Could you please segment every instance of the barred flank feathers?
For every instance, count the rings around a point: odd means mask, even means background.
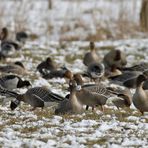
[[[13,91],[8,90],[4,88],[0,85],[0,95],[9,97],[13,97],[16,98],[19,94]]]

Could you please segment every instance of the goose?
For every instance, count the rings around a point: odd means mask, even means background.
[[[104,75],[105,71],[104,64],[100,63],[92,63],[88,66],[87,71],[87,73],[89,77],[93,80],[94,80],[95,83],[96,81],[101,79]]]
[[[41,108],[53,106],[60,102],[65,98],[61,96],[55,93],[54,93],[47,88],[45,87],[36,87],[28,89],[25,93],[21,94],[16,93],[16,92],[5,89],[2,87],[0,87],[0,94],[4,96],[7,96],[16,98],[16,100],[11,102],[10,107],[13,110],[19,105],[21,101],[22,101],[32,106],[34,108],[31,110],[35,110],[37,107],[41,107]]]
[[[26,41],[28,37],[28,34],[26,32],[22,31],[18,32],[16,34],[16,39],[19,43],[20,42],[24,44]]]
[[[8,39],[8,33],[9,35],[8,30],[5,26],[4,29],[3,27],[0,34],[1,46],[1,54],[6,57],[10,55],[16,51],[14,50],[19,50],[20,49],[20,45],[17,43],[13,41],[9,40]]]
[[[115,76],[110,77],[107,79],[111,80],[109,81],[115,84],[122,85],[124,85],[126,81],[133,79],[140,75],[142,73],[139,71],[125,71],[127,72],[123,72],[122,74]]]
[[[81,77],[79,75],[75,75],[74,77],[74,81],[75,79],[79,87],[79,89],[76,94],[76,95],[78,99],[83,105],[87,105],[86,109],[88,109],[88,106],[91,106],[93,108],[98,105],[100,106],[102,111],[104,111],[104,104],[105,106],[107,99],[108,101],[108,98],[114,95],[111,90],[104,86],[105,85],[99,84],[89,84],[83,85]]]
[[[137,85],[136,90],[134,94],[132,99],[133,101],[134,106],[142,113],[143,116],[144,112],[148,112],[148,90],[144,90],[143,88],[143,84],[146,79],[147,78],[143,75],[139,75],[137,79]]]
[[[0,85],[5,88],[9,89],[13,89],[25,87],[26,86],[27,87],[31,85],[31,83],[27,80],[22,80],[21,77],[17,76],[18,75],[14,75],[10,74],[12,75],[7,75],[0,78]]]
[[[130,67],[124,67],[120,69],[123,71],[138,71],[143,72],[147,70],[148,70],[148,63],[146,62],[142,62],[140,63]]]
[[[57,66],[53,61],[51,58],[52,57],[47,57],[45,61],[43,61],[37,66],[37,70],[43,75],[44,75],[51,72],[52,71],[53,71],[57,70]]]
[[[83,112],[83,106],[78,99],[76,95],[77,89],[77,84],[75,80],[70,80],[69,84],[70,92],[69,99],[65,99],[64,101],[60,102],[56,110],[55,109],[55,114],[78,114]]]
[[[99,62],[100,60],[100,58],[97,54],[95,49],[95,45],[94,42],[90,42],[90,46],[89,44],[90,48],[90,52],[87,52],[84,56],[83,60],[83,64],[86,66],[88,66],[93,63],[95,62]]]
[[[105,55],[103,61],[106,69],[107,68],[111,68],[113,65],[117,67],[118,68],[124,67],[127,63],[126,56],[124,52],[119,50],[111,50],[110,52]]]
[[[138,75],[136,76],[128,79],[123,82],[123,86],[124,86],[128,88],[136,88],[137,86],[137,79],[140,74]],[[148,89],[148,70],[147,70],[142,73],[141,74],[142,74],[146,77],[147,81],[146,79],[143,84],[143,88],[144,90]],[[133,70],[133,72],[134,72],[134,71]]]
[[[72,79],[73,75],[73,73],[71,71],[64,67],[65,68],[63,68],[59,70],[54,70],[49,73],[42,76],[44,79],[50,79],[55,78],[59,78]]]
[[[3,65],[0,65],[0,72],[7,73],[21,74],[26,74],[27,72],[23,64],[21,64],[23,63],[18,61],[16,62],[15,63],[4,66],[5,65],[1,66]]]
[[[123,89],[118,89],[114,90],[114,94],[115,92],[118,97],[119,98],[117,98],[112,101],[115,106],[119,109],[119,108],[130,107],[130,106],[132,103],[132,94],[130,90],[126,88],[125,89],[121,90]]]

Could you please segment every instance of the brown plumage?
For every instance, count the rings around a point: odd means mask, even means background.
[[[108,77],[106,78],[117,76],[122,74],[122,72],[114,65],[113,64],[109,70],[109,68],[105,70],[105,77]]]
[[[83,111],[83,107],[81,103],[78,99],[76,95],[77,90],[75,89],[77,89],[77,85],[75,80],[71,80],[69,84],[70,92],[69,99],[66,99],[60,103],[58,107],[55,111],[55,114],[75,114],[82,113]]]
[[[14,63],[9,65],[3,66],[1,64],[0,68],[0,72],[7,73],[21,74],[26,74],[27,72],[27,71],[24,66],[21,62],[16,62]]]
[[[20,49],[20,45],[17,43],[11,40],[8,40],[8,37],[9,33],[7,28],[6,27],[2,28],[0,35],[1,45],[2,50],[5,45],[9,45],[13,46],[15,50],[19,50]]]
[[[148,90],[144,90],[143,87],[143,83],[146,79],[147,78],[143,75],[139,75],[137,79],[137,87],[135,92],[133,96],[133,103],[136,108],[143,114],[145,113],[143,112],[148,112]]]
[[[99,62],[100,60],[100,58],[97,54],[95,49],[95,45],[94,42],[90,42],[90,52],[87,52],[84,57],[83,62],[85,66],[89,66],[91,64],[95,62]]]
[[[119,109],[119,108],[130,107],[130,106],[132,103],[132,95],[129,89],[123,89],[125,90],[117,89],[113,91],[116,92],[116,93],[118,97],[119,98],[117,98],[112,101],[115,106]]]
[[[46,57],[46,60],[42,62],[37,66],[37,70],[42,74],[46,74],[52,71],[53,71],[57,70],[57,66],[51,58],[52,57],[48,57],[47,59]]]
[[[75,75],[74,78],[79,86],[79,90],[76,93],[76,95],[79,101],[84,105],[85,105],[89,106],[94,107],[98,105],[100,105],[102,110],[103,111],[104,111],[104,107],[103,106],[105,105],[108,98],[114,94],[111,94],[111,91],[106,88],[106,87],[101,84],[89,84],[83,85],[83,82],[80,76],[79,75]]]
[[[126,56],[124,52],[119,50],[111,50],[110,52],[105,55],[103,61],[106,68],[110,68],[114,65],[115,66],[118,68],[120,68],[124,67],[127,63]]]

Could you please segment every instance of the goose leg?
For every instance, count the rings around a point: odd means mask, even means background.
[[[95,109],[94,105],[93,107],[92,105],[92,111],[96,110]]]
[[[89,108],[88,104],[86,107],[86,110],[90,109]]]
[[[105,106],[101,105],[101,111],[104,112],[104,107]]]
[[[120,109],[117,105],[117,109],[120,110]]]
[[[93,107],[92,105],[92,111],[96,110],[95,109],[94,105]],[[86,107],[86,110],[90,109],[89,108],[88,104]]]

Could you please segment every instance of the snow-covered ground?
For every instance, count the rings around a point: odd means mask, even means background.
[[[105,108],[105,112],[103,113],[97,109],[95,113],[90,110],[80,115],[74,115],[54,116],[53,109],[45,108],[44,110],[38,109],[34,111],[30,111],[31,107],[23,103],[16,111],[10,111],[9,102],[5,105],[0,107],[0,146],[3,147],[92,147],[96,148],[101,147],[147,147],[148,143],[148,115],[147,113],[143,116],[132,106],[130,110],[122,110],[118,111],[110,102]],[[33,86],[46,86],[53,91],[58,93],[63,96],[67,93],[65,89],[67,85],[64,79],[59,79],[45,80],[40,77],[39,73],[35,73],[35,68],[40,61],[45,59],[48,56],[52,56],[55,61],[60,65],[66,64],[66,66],[74,72],[85,70],[85,68],[82,63],[82,58],[89,44],[88,42],[66,42],[59,44],[59,42],[51,42],[43,39],[30,42],[27,42],[20,57],[20,53],[16,53],[13,58],[8,58],[6,62],[12,62],[16,60],[21,60],[25,65],[30,73],[31,74],[23,77],[31,80]],[[127,40],[111,41],[97,42],[96,44],[97,52],[102,56],[107,53],[109,49],[116,48],[126,52],[129,66],[139,62],[148,60],[148,39],[142,39],[140,40]],[[27,89],[21,89],[20,92],[25,92]]]
[[[83,57],[88,48],[89,42],[85,42],[81,40],[89,40],[88,37],[94,35],[100,26],[104,26],[112,32],[114,38],[114,32],[118,31],[116,23],[125,20],[137,24],[139,20],[139,15],[141,4],[141,0],[58,0],[52,0],[53,4],[52,9],[48,9],[48,0],[6,0],[4,1],[0,0],[0,28],[7,26],[12,33],[16,31],[25,29],[29,33],[37,34],[40,38],[28,41],[21,52],[17,52],[12,57],[7,59],[7,61],[0,61],[1,65],[18,60],[22,61],[28,70],[30,74],[22,76],[26,79],[30,79],[32,86],[46,86],[53,91],[63,96],[67,95],[66,87],[68,86],[64,79],[58,79],[46,80],[42,78],[38,72],[36,72],[36,65],[50,55],[58,65],[65,65],[74,72],[79,72],[85,70],[82,60]],[[93,148],[106,147],[116,148],[123,147],[138,147],[147,148],[148,144],[148,113],[143,116],[132,106],[130,110],[122,110],[118,111],[110,102],[106,105],[105,112],[103,113],[97,109],[96,112],[87,111],[80,115],[73,115],[55,116],[52,109],[48,108],[42,109],[37,109],[34,111],[30,111],[31,107],[22,103],[21,106],[14,111],[11,111],[9,107],[10,101],[3,105],[1,95],[0,98],[0,147],[12,147],[16,148],[25,147],[85,147],[95,147]],[[102,57],[111,49],[115,48],[125,51],[127,55],[128,65],[129,66],[143,61],[148,62],[148,39],[133,39],[129,40],[105,41],[96,42],[97,51]],[[75,42],[66,42],[63,40],[79,40]],[[123,29],[129,26],[126,24],[122,24]],[[24,92],[28,89],[20,89],[20,93]],[[109,30],[104,30],[105,32]],[[105,37],[100,39],[105,39]]]

